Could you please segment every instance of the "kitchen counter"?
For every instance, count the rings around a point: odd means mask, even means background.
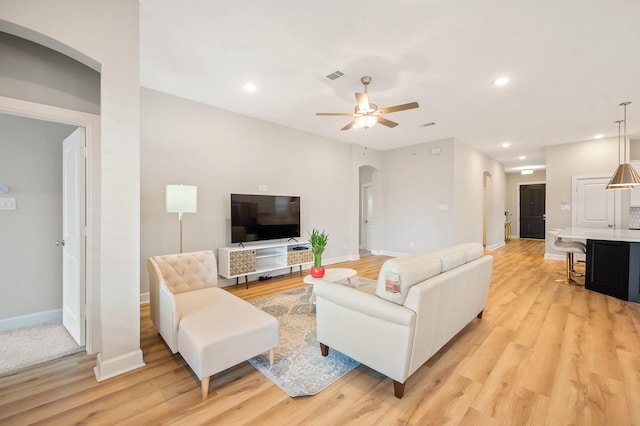
[[[609,228],[582,228],[570,227],[562,230],[557,236],[564,238],[602,240],[631,242],[640,242],[640,230],[619,229]]]
[[[640,230],[636,230],[605,228],[601,229],[589,228],[567,228],[558,233],[558,237],[576,239],[585,239],[587,243],[586,260],[585,288],[631,302],[640,302]]]

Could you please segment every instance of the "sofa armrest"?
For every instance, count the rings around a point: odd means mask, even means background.
[[[322,280],[316,280],[314,286],[314,292],[316,296],[324,298],[344,307],[346,309],[357,311],[369,316],[376,317],[382,320],[395,323],[400,325],[411,326],[413,321],[414,316],[412,311],[400,305],[386,301],[372,294],[366,293],[350,287]]]
[[[401,383],[405,381],[408,376],[409,365],[415,330],[416,313],[412,310],[356,289],[338,284],[320,280],[316,280],[314,287],[316,298],[317,341],[338,351]]]
[[[178,352],[178,329],[180,318],[180,314],[177,302],[175,296],[168,288],[165,283],[161,281],[159,284],[159,307],[158,314],[159,320],[157,326],[160,334],[174,354]]]

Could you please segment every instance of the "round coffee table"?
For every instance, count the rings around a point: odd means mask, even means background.
[[[351,278],[357,275],[357,271],[353,269],[347,268],[326,268],[325,271],[325,275],[321,278],[315,278],[310,275],[304,276],[303,282],[307,284],[313,285],[317,279],[324,280],[331,282],[335,282],[347,279],[350,283]],[[313,304],[315,303],[315,295],[312,289],[312,293],[310,298],[309,313],[310,314],[313,308]]]

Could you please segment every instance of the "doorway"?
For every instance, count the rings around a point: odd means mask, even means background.
[[[615,195],[618,191],[607,190],[606,187],[610,179],[608,176],[584,176],[572,178],[572,192],[574,196],[572,200],[573,208],[572,223],[572,227],[593,228],[612,228],[620,223],[619,213],[621,209]]]
[[[91,254],[96,250],[92,250],[93,233],[91,224],[95,222],[95,215],[100,213],[89,209],[93,204],[91,193],[98,194],[97,179],[93,179],[90,171],[92,163],[98,161],[97,153],[93,156],[92,143],[99,144],[100,139],[99,116],[94,114],[15,99],[0,96],[0,113],[26,118],[30,118],[85,128],[85,145],[84,154],[86,158],[86,170],[83,177],[86,181],[86,198],[83,203],[86,207],[86,226],[82,231],[86,243],[84,249],[85,256],[83,262],[87,269],[83,272],[85,293],[83,306],[85,317],[85,346],[88,354],[96,353],[99,348],[99,327],[100,323],[97,310],[91,309],[94,296],[98,294],[98,289],[94,287],[96,283],[92,278],[91,270],[92,260]],[[54,248],[55,238],[51,240],[51,244]],[[58,156],[60,163],[62,163],[61,157]]]
[[[360,166],[359,171],[359,249],[360,257],[370,255],[376,248],[375,234],[376,230],[375,208],[375,188],[374,184],[376,169],[370,166]]]
[[[541,239],[545,239],[545,224],[546,218],[545,214],[546,194],[546,184],[520,185],[519,203],[520,217],[519,224],[520,238]]]

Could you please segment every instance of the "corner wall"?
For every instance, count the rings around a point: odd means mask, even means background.
[[[93,164],[91,180],[98,186],[90,195],[89,214],[99,221],[89,231],[92,241],[99,245],[92,250],[93,259],[88,268],[99,304],[100,318],[98,327],[100,336],[98,360],[95,372],[99,381],[145,365],[140,348],[139,273],[140,232],[139,213],[140,188],[139,73],[139,3],[134,0],[88,2],[81,0],[53,0],[45,2],[34,0],[3,0],[0,30],[25,38],[64,53],[101,72],[100,110],[101,114],[100,137],[90,149],[94,147],[98,150],[99,165]]]

